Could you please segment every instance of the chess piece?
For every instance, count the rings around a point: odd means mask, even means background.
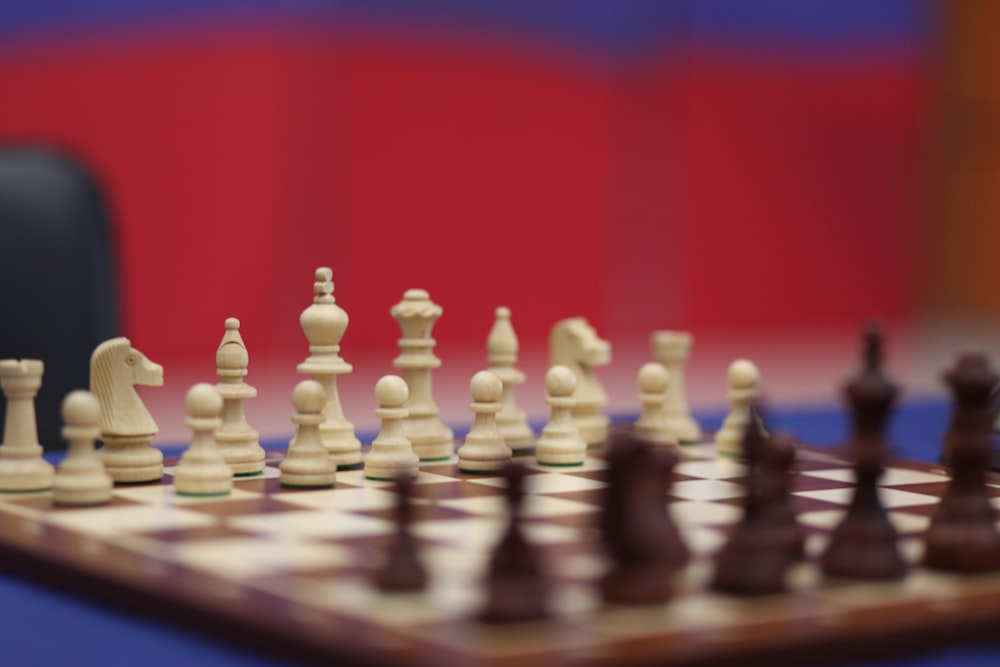
[[[345,418],[339,398],[337,383],[338,376],[352,372],[353,367],[339,356],[340,344],[349,323],[348,314],[334,302],[332,272],[329,267],[319,267],[315,273],[314,290],[315,294],[313,303],[303,311],[300,317],[300,325],[309,343],[310,356],[297,366],[297,372],[310,376],[322,386],[327,400],[322,410],[325,420],[320,427],[321,438],[338,470],[359,469],[362,463],[361,443],[355,435],[353,424]]]
[[[690,333],[674,331],[654,331],[651,336],[651,342],[654,358],[666,367],[670,380],[667,390],[667,402],[666,409],[669,429],[678,439],[681,444],[698,442],[701,438],[701,430],[699,425],[692,417],[687,403],[684,379],[684,367],[689,356],[693,339]]]
[[[888,446],[884,435],[885,423],[896,397],[897,389],[885,376],[881,368],[881,333],[871,326],[865,334],[864,367],[848,384],[845,393],[851,407],[853,430],[848,446],[853,462],[855,485],[853,497],[844,518],[834,529],[830,542],[820,562],[824,574],[842,578],[869,580],[892,580],[904,577],[908,567],[898,548],[898,534],[879,498],[877,483],[883,473]]]
[[[805,531],[797,519],[791,496],[797,447],[793,439],[788,434],[776,433],[767,438],[761,453],[758,471],[761,514],[770,534],[790,555],[792,561],[799,561],[805,557]],[[764,431],[757,422],[757,429],[763,437]]]
[[[431,300],[427,291],[420,289],[410,289],[405,292],[402,300],[391,308],[390,313],[397,321],[403,333],[399,341],[400,355],[393,362],[402,372],[410,393],[406,406],[409,413],[404,428],[414,450],[422,461],[441,461],[450,459],[454,451],[454,433],[439,418],[440,411],[434,400],[432,392],[431,371],[442,364],[433,352],[436,341],[430,336],[434,325],[444,310]]]
[[[633,428],[633,433],[638,437],[655,444],[673,447],[678,446],[678,439],[672,431],[667,407],[670,380],[668,371],[661,363],[650,362],[643,365],[638,374],[638,382],[640,389],[639,400],[642,406],[641,413]]]
[[[395,488],[396,498],[395,516],[396,530],[388,548],[386,562],[376,571],[375,582],[378,588],[384,591],[412,591],[421,590],[426,587],[427,577],[425,569],[421,562],[411,530],[413,509],[412,504],[413,483],[411,475],[403,474],[396,478]]]
[[[98,453],[108,473],[116,483],[133,483],[157,481],[163,477],[163,453],[150,445],[158,431],[158,427],[133,386],[162,386],[164,379],[162,366],[152,362],[141,352],[133,347],[128,338],[120,337],[106,341],[98,346],[91,357],[90,390],[101,406],[101,439],[105,446]]]
[[[378,381],[375,388],[375,398],[379,407],[375,410],[375,414],[381,421],[381,431],[372,443],[371,449],[364,462],[364,470],[366,478],[378,480],[391,480],[400,477],[415,477],[419,470],[419,458],[413,451],[410,442],[406,435],[402,424],[408,413],[404,406],[408,397],[408,388],[402,378],[392,375],[386,375]]]
[[[257,396],[257,390],[244,382],[243,378],[248,373],[249,355],[239,330],[240,322],[235,318],[228,318],[225,322],[226,331],[216,354],[217,372],[220,378],[216,388],[223,400],[222,425],[216,435],[217,445],[236,476],[251,476],[260,474],[265,466],[265,453],[259,442],[259,433],[249,425],[245,416],[244,401]]]
[[[711,587],[718,591],[747,596],[774,594],[786,589],[785,579],[789,567],[804,555],[804,533],[796,521],[788,498],[791,466],[795,455],[794,442],[786,435],[776,434],[765,440],[762,431],[752,420],[746,431],[743,448],[747,453],[747,470],[744,480],[744,512],[741,520],[731,531],[726,543],[717,555]]]
[[[496,414],[501,410],[502,382],[492,371],[480,371],[474,375],[470,383],[470,393],[473,399],[469,408],[475,415],[474,423],[463,444],[458,450],[458,467],[461,472],[470,473],[498,473],[512,459],[512,451],[506,444],[496,424]]]
[[[198,496],[227,495],[233,488],[233,471],[226,463],[223,455],[216,442],[216,433],[222,422],[220,417],[223,407],[223,399],[214,386],[206,383],[197,383],[188,392],[184,403],[189,415],[185,424],[193,432],[191,444],[182,456],[174,473],[174,487],[177,495]]]
[[[727,380],[729,387],[729,398],[731,402],[731,409],[715,437],[716,450],[719,455],[737,458],[743,457],[740,445],[751,418],[750,405],[758,394],[759,371],[754,363],[745,359],[738,359],[730,364],[727,374]]]
[[[609,418],[601,413],[607,402],[606,393],[591,369],[611,362],[611,347],[609,342],[599,338],[594,329],[585,318],[576,317],[559,321],[553,328],[550,335],[550,367],[560,365],[568,367],[577,378],[577,387],[572,396],[577,400],[573,410],[573,417],[581,436],[589,446],[601,446],[607,437]]]
[[[548,617],[547,588],[542,569],[541,558],[537,548],[526,539],[521,528],[521,507],[523,502],[524,468],[509,462],[503,469],[508,520],[506,529],[491,557],[485,584],[486,590],[486,602],[479,619],[488,622],[513,622],[535,620]]]
[[[500,378],[503,384],[503,393],[501,399],[502,408],[497,417],[497,424],[507,444],[511,448],[515,455],[529,453],[534,446],[534,433],[528,424],[526,414],[517,407],[513,390],[515,385],[523,383],[525,379],[524,373],[514,367],[518,357],[519,342],[511,322],[511,311],[505,307],[498,307],[495,312],[495,320],[487,341],[488,359],[490,363],[490,370]]]
[[[53,502],[57,505],[99,505],[109,503],[112,497],[113,482],[95,451],[95,441],[99,434],[100,405],[88,391],[76,390],[67,395],[62,404],[62,415],[65,425],[62,429],[62,435],[69,444],[69,452],[60,466],[53,488]]]
[[[327,403],[327,398],[321,384],[312,380],[303,380],[297,384],[293,391],[292,402],[296,412],[291,421],[296,425],[297,435],[290,444],[286,457],[280,464],[280,483],[282,487],[303,488],[327,488],[334,485],[337,468],[322,441],[320,426],[325,420],[323,410]]]
[[[659,604],[668,599],[673,593],[673,576],[690,560],[690,552],[684,543],[665,502],[678,456],[670,449],[652,446],[628,432],[615,432],[609,440],[604,508],[601,521],[604,542],[612,561],[611,566],[599,582],[600,595],[606,602],[624,604]]]
[[[576,401],[573,396],[576,385],[576,377],[570,369],[564,366],[554,366],[547,372],[545,380],[547,396],[545,400],[551,409],[551,418],[542,431],[535,448],[536,459],[541,464],[553,466],[573,466],[582,464],[586,458],[588,445],[581,437],[572,416],[572,409]]]
[[[24,492],[51,489],[54,481],[54,467],[43,458],[43,446],[38,442],[37,427],[34,400],[41,386],[44,367],[42,360],[18,360],[0,360],[0,385],[7,401],[2,445],[0,443],[0,492]]]
[[[947,448],[952,469],[952,478],[933,514],[925,538],[924,564],[931,568],[966,573],[982,572],[1000,569],[1000,535],[995,524],[995,515],[986,484],[986,472],[991,452],[989,394],[1000,378],[990,367],[985,355],[967,352],[960,357],[954,367],[944,375],[944,379],[951,389],[955,400],[951,422],[946,436]]]

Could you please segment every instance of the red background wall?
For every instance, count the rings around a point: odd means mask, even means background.
[[[310,299],[313,268],[332,265],[338,301],[353,318],[344,345],[355,351],[390,347],[399,334],[387,311],[409,287],[426,287],[446,311],[436,333],[442,343],[481,345],[497,304],[510,305],[523,343],[542,342],[555,319],[582,313],[609,337],[642,335],[651,328],[732,329],[907,318],[917,309],[914,225],[918,215],[927,68],[916,51],[904,49],[857,58],[822,53],[800,58],[708,48],[684,39],[636,56],[606,58],[539,38],[508,39],[492,31],[417,29],[381,24],[347,27],[202,23],[196,27],[63,35],[57,40],[8,44],[0,50],[0,137],[66,145],[94,166],[106,186],[116,218],[124,331],[160,362],[215,351],[225,316],[238,315],[255,355],[303,349],[297,316]]]

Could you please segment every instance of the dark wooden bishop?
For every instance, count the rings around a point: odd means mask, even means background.
[[[855,483],[853,498],[843,519],[833,532],[830,543],[821,560],[822,571],[829,576],[868,580],[889,580],[902,578],[906,574],[907,565],[898,548],[898,534],[878,496],[878,481],[884,470],[888,447],[884,434],[886,422],[898,391],[882,372],[882,335],[873,325],[865,333],[863,369],[847,384],[845,392],[852,413],[853,431],[847,448],[853,460]]]
[[[536,620],[548,616],[547,588],[542,570],[540,553],[536,546],[527,541],[521,528],[520,510],[523,500],[523,489],[526,472],[522,466],[511,463],[504,468],[503,475],[506,483],[505,494],[509,518],[506,530],[493,552],[486,579],[486,603],[480,615],[481,619],[488,622],[510,622]]]
[[[986,485],[986,472],[991,453],[989,396],[998,379],[985,356],[977,353],[968,353],[959,357],[954,367],[943,376],[954,395],[954,405],[945,445],[952,471],[952,479],[932,517],[925,539],[925,564],[932,568],[961,572],[979,572],[1000,569],[1000,536],[995,525],[995,513],[990,503]]]
[[[410,529],[412,522],[412,501],[413,483],[412,478],[406,475],[401,475],[395,481],[396,498],[395,519],[397,528],[387,551],[385,564],[375,574],[375,583],[378,588],[388,591],[412,591],[425,589],[428,577],[421,561]]]
[[[617,432],[610,437],[608,445],[605,500],[601,523],[606,548],[613,563],[598,585],[605,602],[627,604],[656,604],[667,600],[673,592],[673,577],[689,560],[690,554],[667,507],[668,494],[677,457],[670,449],[648,443],[627,432]]]

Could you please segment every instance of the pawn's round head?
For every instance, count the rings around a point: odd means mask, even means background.
[[[71,426],[97,426],[100,416],[100,407],[98,401],[90,392],[83,390],[75,390],[68,394],[63,401],[61,411],[64,422]]]
[[[665,367],[661,364],[656,362],[648,362],[641,367],[638,376],[638,382],[641,392],[649,394],[661,394],[666,392],[669,380],[669,373]]]
[[[374,390],[376,402],[380,408],[399,408],[404,406],[409,396],[408,386],[403,379],[395,375],[385,375],[377,383]]]
[[[316,414],[322,411],[326,402],[326,395],[322,386],[314,380],[303,380],[297,384],[293,391],[292,398],[293,407],[298,413]]]
[[[727,374],[727,380],[729,385],[735,389],[750,389],[757,385],[759,378],[759,372],[756,366],[752,361],[745,359],[737,359],[730,364]]]
[[[188,391],[185,402],[186,410],[191,417],[200,418],[213,418],[220,416],[223,406],[223,399],[214,386],[206,383],[198,383]]]
[[[796,445],[792,436],[786,433],[778,432],[770,435],[762,452],[762,458],[781,470],[790,470],[794,463],[796,455]]]
[[[490,403],[499,401],[502,395],[503,389],[502,381],[493,371],[478,371],[473,377],[470,383],[470,394],[475,402],[484,403]]]
[[[563,397],[572,395],[576,388],[577,382],[576,377],[572,370],[565,366],[557,365],[549,369],[545,378],[545,385],[547,393],[552,396]]]

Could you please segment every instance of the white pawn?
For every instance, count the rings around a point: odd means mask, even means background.
[[[545,402],[551,409],[550,420],[543,429],[536,444],[536,460],[541,464],[553,466],[569,466],[582,464],[585,460],[588,446],[582,438],[571,413],[577,401],[573,396],[577,386],[576,377],[572,370],[565,366],[557,365],[549,369],[545,377],[546,397]]]
[[[185,406],[189,416],[186,420],[186,425],[193,432],[191,444],[184,453],[174,473],[174,487],[177,495],[225,495],[231,491],[233,483],[233,471],[226,463],[223,455],[216,442],[215,434],[222,422],[220,417],[224,401],[214,386],[206,383],[197,383],[186,394]]]
[[[67,395],[62,404],[61,411],[65,424],[61,432],[62,436],[69,444],[69,451],[62,463],[56,476],[53,491],[53,502],[57,505],[99,505],[111,502],[113,482],[95,451],[94,444],[100,433],[100,406],[96,398],[87,391],[77,390]]]
[[[751,419],[750,406],[758,394],[759,372],[755,364],[747,359],[738,359],[730,364],[727,374],[729,389],[728,397],[731,402],[731,409],[715,437],[717,454],[730,457],[742,457],[742,442]]]
[[[327,400],[325,392],[321,384],[313,380],[303,380],[297,384],[293,391],[292,401],[296,414],[291,418],[297,429],[297,433],[288,450],[286,457],[280,465],[280,482],[282,486],[298,488],[327,488],[334,485],[337,467],[323,443],[319,427],[326,419],[323,410]]]
[[[381,419],[381,431],[372,443],[371,449],[364,461],[365,477],[376,480],[394,480],[400,475],[417,476],[419,469],[419,457],[413,451],[411,444],[404,431],[403,423],[409,412],[404,406],[409,396],[408,387],[403,379],[394,375],[386,375],[379,380],[375,387],[375,396],[378,407],[375,411],[375,416]]]
[[[492,371],[480,371],[475,374],[470,383],[470,393],[473,400],[469,408],[475,415],[474,423],[463,444],[458,450],[458,466],[460,472],[473,473],[492,473],[500,471],[512,460],[512,449],[506,445],[503,435],[497,427],[496,415],[502,408],[500,401],[503,390],[502,380]]]
[[[674,447],[678,446],[678,439],[672,431],[667,407],[670,376],[665,366],[656,362],[650,362],[643,365],[638,374],[638,382],[640,389],[639,401],[642,405],[640,416],[634,426],[633,433],[644,440],[658,444]]]

